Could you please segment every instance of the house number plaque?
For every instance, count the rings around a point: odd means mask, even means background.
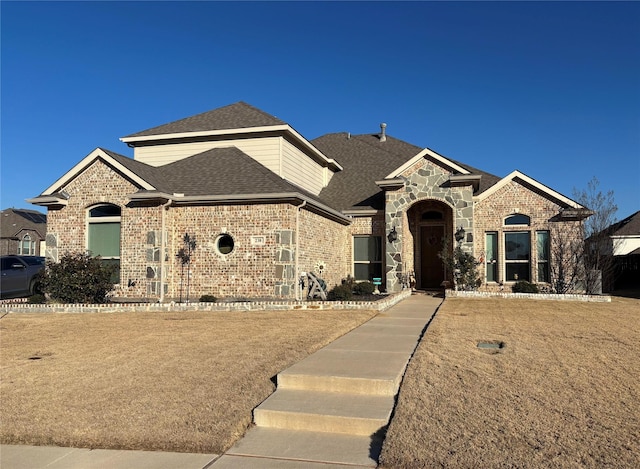
[[[264,236],[252,236],[251,239],[251,245],[260,246],[262,246],[266,244],[266,237]]]

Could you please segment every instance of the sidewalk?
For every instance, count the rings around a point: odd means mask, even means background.
[[[224,455],[84,449],[3,445],[0,449],[0,468],[5,469],[169,469],[332,468],[376,467],[386,427],[394,407],[396,395],[406,367],[428,322],[443,300],[422,294],[415,294],[408,298],[278,375],[276,392],[254,410],[255,426]]]

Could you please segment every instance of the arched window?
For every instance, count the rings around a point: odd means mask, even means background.
[[[505,218],[504,223],[505,226],[516,225],[530,225],[530,217],[526,215],[520,214],[511,214]]]
[[[35,255],[35,241],[33,241],[31,237],[27,232],[23,237],[18,247],[18,255],[24,255],[31,256]]]
[[[92,207],[88,212],[88,225],[87,248],[91,256],[100,256],[102,261],[106,264],[116,266],[116,272],[114,280],[119,283],[120,260],[121,207],[111,204],[105,204]]]

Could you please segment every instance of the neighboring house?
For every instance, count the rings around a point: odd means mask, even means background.
[[[302,297],[299,280],[305,272],[316,271],[331,287],[350,274],[360,281],[380,277],[387,292],[399,291],[414,275],[417,288],[439,288],[449,277],[438,254],[445,245],[451,251],[456,233],[463,249],[479,258],[485,289],[496,289],[519,280],[549,282],[550,241],[569,226],[580,227],[588,211],[572,200],[516,170],[502,179],[444,156],[428,148],[420,148],[387,135],[384,123],[379,133],[359,135],[340,132],[308,140],[287,123],[245,103],[241,102],[120,138],[135,151],[133,159],[98,147],[30,202],[48,208],[47,256],[55,260],[65,252],[88,250],[121,267],[117,296],[177,299],[183,279],[180,262],[176,258],[186,233],[196,239],[189,280],[193,299],[205,293],[223,297]]]
[[[603,279],[604,284],[610,286],[614,290],[618,290],[631,288],[640,289],[640,210],[626,218],[614,224],[605,230],[610,241],[608,250],[608,254],[613,254],[614,260],[613,279]]]
[[[21,209],[10,208],[0,211],[0,255],[21,255],[40,256],[45,254],[41,247],[44,242],[47,229],[47,220],[46,215],[40,212],[28,209]]]

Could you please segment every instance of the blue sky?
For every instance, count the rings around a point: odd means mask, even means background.
[[[242,100],[284,120],[309,139],[331,132],[374,133],[386,121],[388,134],[502,177],[517,169],[569,197],[596,176],[603,192],[613,189],[619,220],[640,209],[640,2],[131,2],[1,2],[1,207],[33,207],[23,200],[39,194],[98,146],[132,157],[132,152],[118,137]]]

